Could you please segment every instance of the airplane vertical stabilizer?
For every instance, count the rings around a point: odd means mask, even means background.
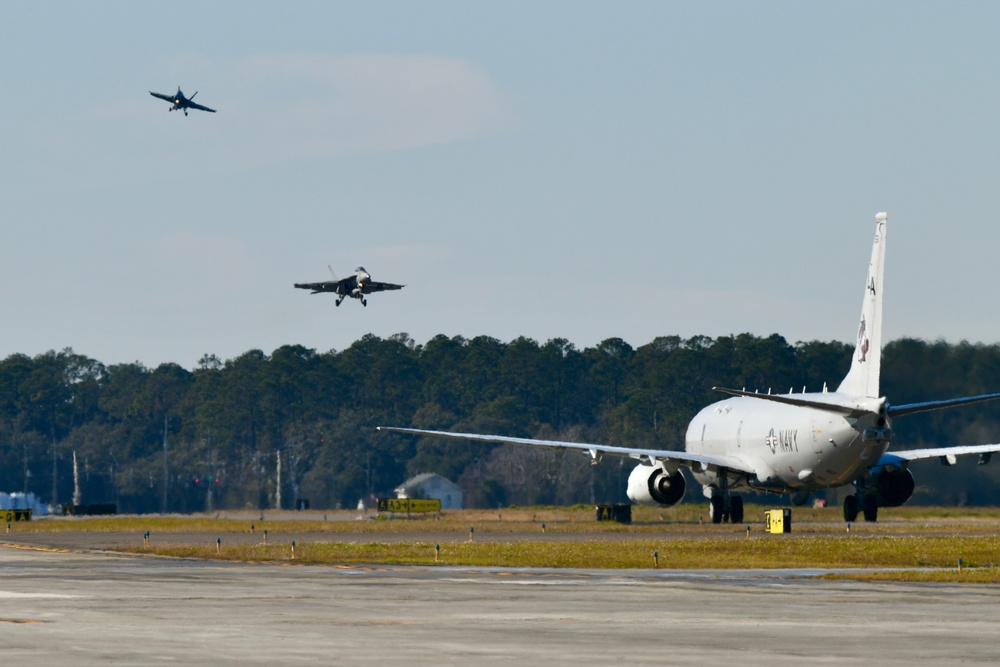
[[[884,211],[876,214],[876,231],[868,274],[856,347],[849,372],[838,388],[836,392],[860,397],[879,398],[880,359],[881,353],[881,328],[886,227],[887,215]]]

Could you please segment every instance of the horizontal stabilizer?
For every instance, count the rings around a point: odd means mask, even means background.
[[[992,400],[1000,398],[1000,393],[992,393],[968,397],[909,404],[898,406],[888,406],[887,411],[888,415],[892,417],[948,408]]]
[[[764,394],[713,386],[713,390],[738,396],[770,401],[801,407],[811,408],[848,416],[879,412],[881,405],[885,400],[884,398],[868,398],[842,395],[835,392],[819,394],[814,393],[797,395],[793,394]]]

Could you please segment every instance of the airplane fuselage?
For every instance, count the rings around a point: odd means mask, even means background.
[[[845,485],[857,478],[861,471],[877,462],[889,447],[888,429],[878,429],[879,417],[877,412],[863,412],[856,416],[848,416],[825,410],[784,404],[748,397],[734,397],[710,405],[700,411],[690,423],[686,435],[686,451],[698,454],[729,456],[741,461],[745,470],[753,470],[755,475],[729,473],[729,489],[769,490],[780,493],[815,490]],[[694,477],[703,485],[719,488],[719,473],[714,469],[692,470]],[[802,394],[808,398],[828,397],[832,394]]]
[[[350,297],[364,301],[364,285],[371,276],[365,272],[356,273],[350,276],[338,285],[337,293],[343,297]]]

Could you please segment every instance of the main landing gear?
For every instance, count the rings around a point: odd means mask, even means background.
[[[876,522],[878,513],[878,499],[876,495],[865,492],[863,484],[859,482],[855,482],[855,486],[857,490],[856,494],[848,496],[844,499],[844,520],[847,522],[855,522],[860,512],[862,513],[866,522]]]
[[[710,499],[709,512],[712,523],[717,524],[728,522],[734,524],[742,523],[744,519],[744,511],[742,497],[735,495],[729,495],[725,496],[718,494],[714,494]]]
[[[744,522],[744,511],[742,497],[729,494],[729,488],[728,469],[720,468],[718,477],[720,489],[713,489],[710,499],[709,512],[712,523],[717,524],[727,522],[735,524]]]

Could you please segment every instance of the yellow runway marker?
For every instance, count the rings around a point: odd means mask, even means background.
[[[0,547],[44,552],[57,553],[80,553],[82,552],[67,549],[59,548],[45,547],[19,544],[0,542]]]

